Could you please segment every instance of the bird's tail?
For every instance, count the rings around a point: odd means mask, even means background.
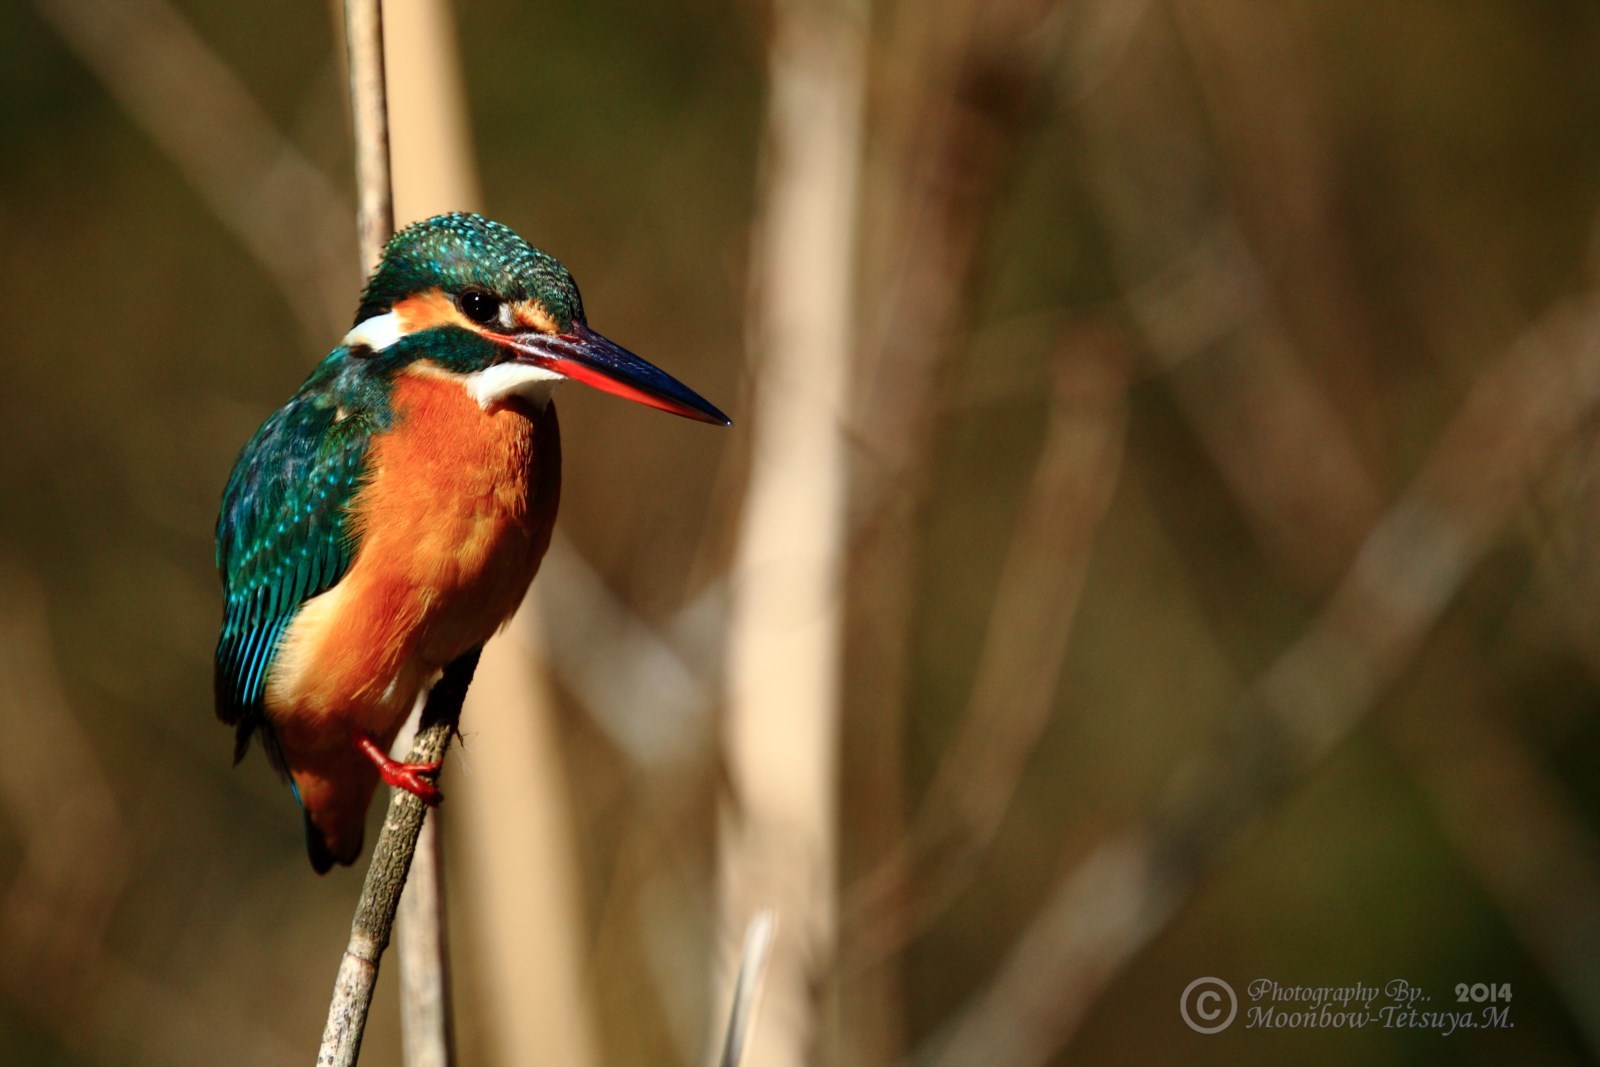
[[[330,847],[328,838],[313,820],[308,811],[304,821],[307,852],[312,866],[316,873],[320,875],[328,872],[335,862],[347,866],[351,865],[360,854],[363,841],[363,833],[359,832],[353,837],[353,844],[347,843],[340,853]]]
[[[326,873],[335,863],[351,866],[362,853],[366,813],[377,784],[377,773],[370,763],[352,751],[349,755],[341,754],[342,771],[331,779],[302,772],[295,774],[297,790],[304,812],[307,853],[313,867],[319,874]]]

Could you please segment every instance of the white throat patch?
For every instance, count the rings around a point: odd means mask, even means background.
[[[542,410],[548,403],[554,384],[565,379],[563,375],[545,368],[523,363],[508,362],[499,364],[466,376],[466,384],[469,391],[482,408],[487,409],[513,395],[525,401],[537,410]]]
[[[342,343],[347,348],[365,347],[375,352],[381,352],[401,339],[406,334],[397,314],[393,311],[364,320],[348,332]]]
[[[467,389],[482,408],[486,409],[513,396],[521,399],[541,411],[548,402],[553,384],[564,379],[563,375],[545,368],[525,363],[506,362],[461,377]],[[365,320],[348,332],[342,343],[347,348],[365,347],[375,353],[384,351],[407,335],[404,326],[397,314],[393,311]]]

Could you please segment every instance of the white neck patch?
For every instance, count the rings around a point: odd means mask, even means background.
[[[466,388],[483,409],[488,409],[497,403],[514,396],[527,402],[538,411],[547,406],[554,384],[565,379],[563,375],[545,368],[523,363],[508,362],[498,364],[466,376]]]
[[[349,331],[343,340],[343,345],[348,348],[365,347],[374,352],[382,352],[407,334],[396,312],[391,311],[365,320]]]
[[[547,405],[554,383],[564,380],[564,376],[554,371],[527,363],[505,362],[462,377],[467,390],[482,408],[486,409],[513,396],[522,399],[539,411]],[[365,320],[347,333],[342,343],[347,348],[363,347],[380,353],[408,335],[397,313],[392,311]]]

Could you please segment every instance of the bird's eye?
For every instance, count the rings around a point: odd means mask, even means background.
[[[498,322],[501,301],[489,293],[482,290],[472,289],[461,293],[458,299],[458,305],[463,314],[472,321],[482,325],[489,325]]]

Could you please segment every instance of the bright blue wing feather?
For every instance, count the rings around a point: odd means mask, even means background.
[[[374,420],[343,409],[316,373],[299,394],[263,424],[241,454],[228,481],[217,529],[217,565],[224,585],[225,611],[215,662],[216,707],[219,718],[238,727],[237,757],[241,755],[259,722],[266,681],[280,641],[302,604],[336,584],[347,570],[357,547],[347,507],[362,482]],[[337,365],[331,359],[319,371]]]

